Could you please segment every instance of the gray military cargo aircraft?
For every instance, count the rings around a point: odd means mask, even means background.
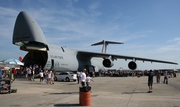
[[[22,61],[24,62],[24,66],[28,66],[33,64],[37,64],[42,66],[43,69],[52,69],[55,71],[72,71],[81,70],[86,67],[91,67],[95,66],[99,68],[99,69],[103,67],[103,66],[109,68],[113,66],[113,61],[117,59],[121,59],[130,60],[129,64],[128,65],[129,69],[134,70],[137,68],[136,60],[152,62],[164,63],[171,64],[178,64],[174,62],[172,62],[159,60],[143,58],[131,56],[118,55],[114,54],[108,54],[104,52],[106,49],[103,49],[102,53],[92,52],[74,50],[63,47],[50,44],[47,43],[44,35],[41,29],[36,21],[29,15],[25,12],[23,11],[18,14],[18,15],[15,23],[13,35],[13,41],[12,39],[13,44],[20,46],[20,50],[26,51],[28,52],[25,56]],[[121,42],[120,42],[103,41],[98,43],[92,44],[92,46],[96,45],[103,44],[103,47],[105,47],[109,44],[117,44],[115,43],[121,44]]]

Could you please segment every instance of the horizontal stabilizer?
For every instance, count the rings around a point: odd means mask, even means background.
[[[103,45],[104,43],[108,45],[109,44],[124,44],[121,42],[108,41],[102,40],[101,42],[95,43],[90,46]]]
[[[100,42],[98,42],[91,45],[91,46],[102,45],[103,45],[102,49],[102,53],[106,53],[107,45],[110,44],[124,44],[121,42],[107,41],[103,40]]]

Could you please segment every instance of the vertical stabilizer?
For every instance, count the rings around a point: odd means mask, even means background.
[[[121,42],[107,41],[103,40],[100,42],[98,42],[91,45],[91,46],[102,45],[103,45],[102,49],[102,53],[106,53],[108,43],[109,44],[124,44]]]

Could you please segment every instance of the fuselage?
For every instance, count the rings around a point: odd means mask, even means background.
[[[76,50],[70,49],[65,47],[55,46],[57,45],[48,44],[49,50],[47,51],[32,50],[29,50],[29,51],[25,56],[23,59],[25,66],[31,66],[35,64],[36,64],[43,67],[43,69],[53,69],[55,71],[71,71],[82,70],[82,69],[87,67],[88,66],[94,66],[99,68],[99,69],[103,68],[102,61],[104,59],[98,58],[92,58],[88,60],[80,59],[78,57],[78,51]]]

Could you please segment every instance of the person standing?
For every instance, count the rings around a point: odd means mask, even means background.
[[[95,75],[95,71],[92,72],[92,76],[94,79]]]
[[[17,75],[17,70],[14,68],[12,68],[12,72],[14,76],[14,81],[16,79]]]
[[[148,85],[149,89],[148,93],[152,93],[153,91],[153,73],[151,69],[148,75]]]
[[[44,75],[43,71],[41,70],[39,74],[40,76],[40,83],[42,84],[43,83]]]
[[[47,78],[47,84],[49,84],[49,82],[52,86],[51,77],[51,72],[53,71],[48,71]]]
[[[27,72],[28,74],[28,80],[31,80],[31,67],[29,67]]]
[[[160,83],[161,72],[158,70],[156,74],[157,83]]]
[[[168,84],[168,75],[167,71],[165,71],[164,76],[164,82],[162,83],[166,84],[164,83]]]
[[[80,82],[80,73],[81,72],[77,71],[77,81],[78,83],[77,84],[81,83]]]
[[[35,67],[33,67],[31,71],[31,81],[34,81],[35,71]]]
[[[85,87],[86,79],[86,69],[83,69],[83,71],[80,76],[81,78],[81,83],[82,87]]]
[[[48,70],[46,70],[48,69],[44,70],[44,79],[47,84],[48,82]]]
[[[30,68],[27,67],[23,70],[25,70],[24,74],[25,74],[27,81],[28,79],[28,69]]]
[[[39,72],[39,67],[36,63],[35,65],[35,74],[38,74]]]
[[[51,71],[51,83],[54,84],[54,79],[55,75],[54,77],[54,73],[55,72]]]
[[[137,71],[137,76],[139,79],[140,75],[140,71]]]

